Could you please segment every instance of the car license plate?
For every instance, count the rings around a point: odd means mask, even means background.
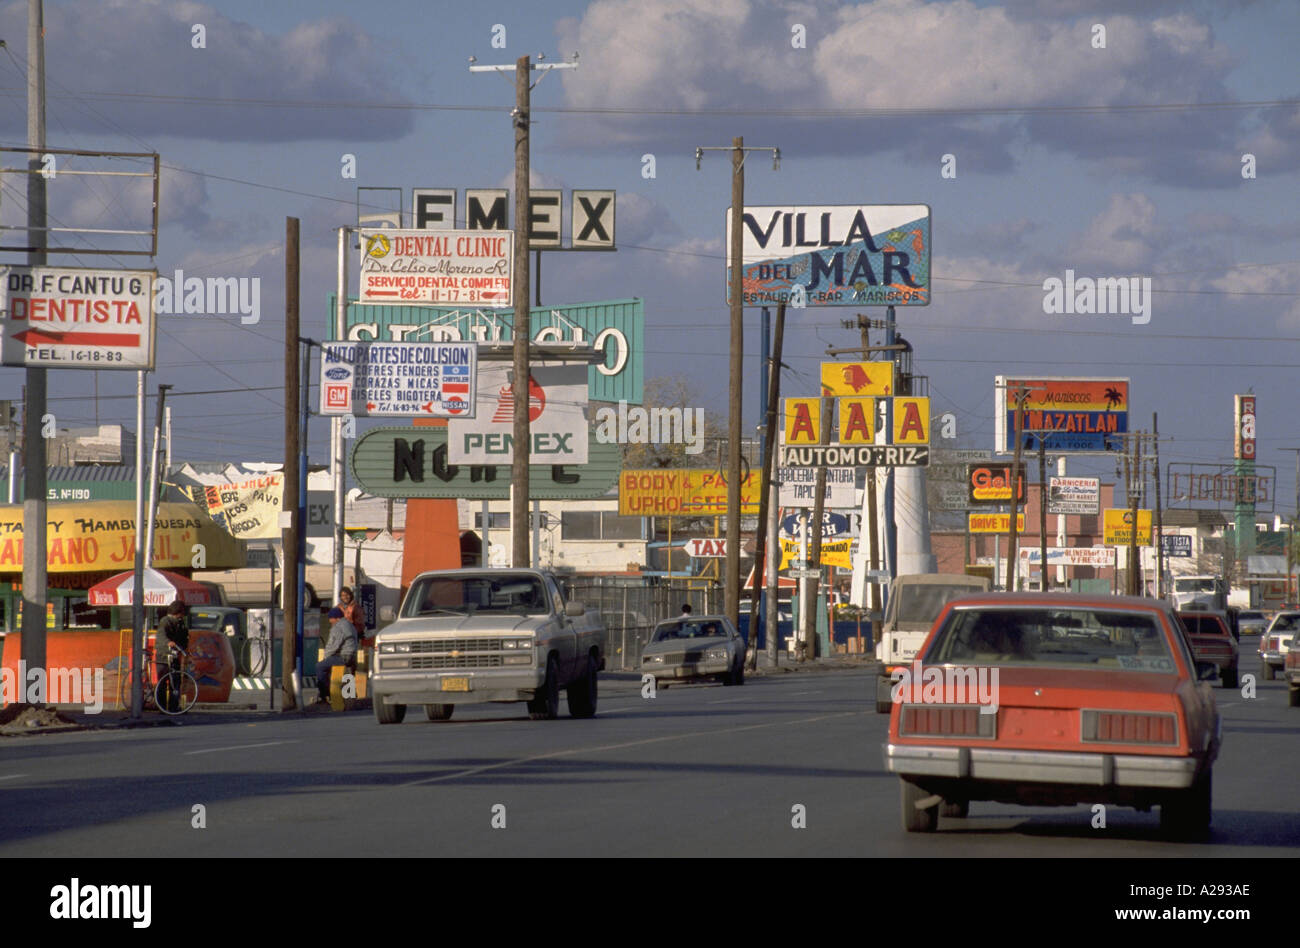
[[[445,692],[469,692],[470,688],[469,679],[465,677],[456,677],[454,678],[443,678],[441,682],[441,689]]]
[[[678,667],[675,671],[675,677],[686,677],[689,673],[689,669],[682,667]]]

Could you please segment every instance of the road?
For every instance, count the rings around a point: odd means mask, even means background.
[[[202,723],[0,740],[0,856],[299,856],[378,855],[431,856],[590,855],[813,856],[1300,856],[1300,805],[1294,795],[1300,710],[1287,708],[1283,682],[1259,682],[1257,698],[1218,688],[1226,742],[1216,770],[1213,830],[1208,842],[1181,845],[1160,838],[1157,814],[1110,808],[1106,829],[1092,829],[1090,808],[1033,808],[974,803],[968,819],[942,819],[936,835],[903,834],[899,826],[898,780],[884,772],[881,751],[888,719],[871,709],[872,680],[856,670],[751,676],[742,688],[678,685],[646,700],[634,681],[602,681],[599,716],[592,720],[528,721],[523,705],[461,706],[450,723],[429,723],[417,707],[402,725],[380,727],[370,714],[236,715]],[[1243,639],[1243,671],[1254,670],[1252,647]],[[795,828],[794,807],[803,807],[805,827]],[[198,806],[207,826],[193,827]]]

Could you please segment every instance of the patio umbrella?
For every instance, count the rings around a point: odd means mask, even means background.
[[[202,605],[211,603],[210,592],[206,586],[172,572],[146,567],[144,571],[144,606],[166,606],[178,598],[187,605]],[[128,571],[116,575],[91,587],[89,591],[89,603],[93,606],[110,606],[131,605],[133,601],[134,585],[134,571]]]

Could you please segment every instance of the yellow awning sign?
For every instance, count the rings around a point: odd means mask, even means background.
[[[135,544],[135,505],[133,501],[96,501],[47,504],[47,572],[54,573],[119,572],[133,567]],[[192,568],[225,569],[245,566],[244,544],[221,529],[197,507],[184,503],[159,503],[156,517],[153,566],[163,568]],[[21,573],[23,566],[23,507],[3,504],[0,508],[0,573]]]

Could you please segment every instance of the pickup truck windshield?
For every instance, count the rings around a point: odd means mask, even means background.
[[[491,576],[445,577],[429,577],[417,580],[408,594],[402,613],[403,617],[424,617],[442,615],[471,615],[479,613],[508,613],[524,615],[544,615],[550,612],[548,598],[539,579],[528,574],[506,574]]]
[[[897,614],[897,622],[904,623],[933,622],[946,604],[954,598],[983,591],[983,585],[914,584],[902,586],[898,592],[899,600]]]

